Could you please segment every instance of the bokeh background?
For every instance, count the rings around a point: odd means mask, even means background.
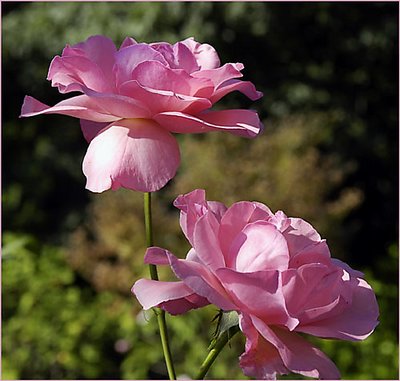
[[[188,248],[178,225],[178,212],[171,206],[175,196],[198,187],[207,189],[208,198],[231,203],[240,200],[256,200],[266,203],[273,210],[283,209],[289,216],[300,216],[312,223],[328,241],[333,255],[364,271],[376,292],[381,311],[380,324],[373,335],[364,342],[354,343],[314,339],[316,343],[337,363],[344,379],[398,379],[398,3],[260,3],[256,2],[86,3],[2,2],[2,119],[3,181],[2,215],[3,223],[2,285],[2,379],[149,379],[166,378],[155,321],[150,313],[144,314],[129,289],[136,279],[148,275],[142,260],[145,249],[141,193],[122,190],[93,195],[86,190],[81,164],[87,146],[76,119],[54,115],[18,120],[23,95],[29,94],[52,106],[63,98],[45,79],[50,61],[65,45],[79,42],[94,34],[108,35],[118,46],[127,35],[143,42],[164,41],[172,42],[192,36],[215,47],[223,62],[244,62],[246,79],[253,81],[266,96],[253,104],[240,94],[231,94],[220,102],[222,107],[249,107],[257,109],[266,127],[264,135],[253,141],[220,133],[179,137],[183,162],[175,179],[154,197],[155,241],[183,258]],[[178,317],[168,317],[173,351],[178,373],[182,377],[193,377],[203,359],[215,326],[211,321],[217,311],[213,306]],[[236,360],[243,350],[244,340],[239,333],[225,349],[207,377],[215,379],[244,379]],[[172,278],[169,271],[160,273],[164,280]]]

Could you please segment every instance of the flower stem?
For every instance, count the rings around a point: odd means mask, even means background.
[[[165,311],[159,308],[152,308],[157,318],[160,334],[163,351],[167,369],[170,380],[175,380],[176,376],[172,359],[171,351],[169,346],[168,333],[166,321],[165,316]],[[151,207],[151,193],[147,192],[144,195],[144,215],[145,221],[146,241],[147,247],[153,246],[152,218]],[[156,265],[151,264],[149,265],[151,280],[159,280],[157,269]]]
[[[203,380],[208,371],[211,366],[223,348],[227,343],[236,333],[240,331],[239,326],[237,325],[230,328],[221,334],[214,344],[211,348],[206,358],[202,364],[197,375],[195,379],[199,380]]]

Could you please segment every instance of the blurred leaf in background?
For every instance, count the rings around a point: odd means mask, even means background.
[[[156,325],[151,313],[143,313],[130,291],[133,281],[148,274],[143,262],[144,248],[141,194],[122,190],[92,196],[84,189],[85,179],[80,168],[86,146],[76,119],[55,115],[18,120],[24,94],[29,94],[51,105],[64,98],[45,80],[50,61],[67,43],[74,44],[94,34],[108,35],[118,46],[127,35],[144,42],[161,41],[174,42],[191,36],[215,46],[223,63],[241,61],[245,66],[245,77],[255,83],[266,96],[253,104],[238,93],[221,100],[222,107],[249,107],[257,109],[266,126],[264,135],[253,141],[221,134],[179,136],[182,160],[178,175],[166,188],[154,197],[155,241],[183,258],[188,248],[178,224],[178,211],[171,206],[174,198],[197,187],[206,189],[208,198],[230,203],[240,200],[257,200],[293,216],[300,216],[311,222],[328,241],[333,255],[364,271],[376,291],[381,311],[380,324],[369,339],[361,343],[348,343],[326,340],[315,341],[338,365],[344,379],[398,379],[398,3],[353,3],[169,2],[161,3],[2,2],[3,106],[3,184],[2,349],[3,379],[137,379],[166,377]],[[179,375],[193,377],[204,356],[215,326],[210,323],[217,311],[211,306],[180,317],[168,317],[174,354]],[[210,372],[208,378],[243,379],[237,359],[243,350],[244,338],[237,334]],[[162,268],[161,277],[169,280],[173,274]]]

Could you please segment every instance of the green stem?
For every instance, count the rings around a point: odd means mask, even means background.
[[[168,333],[165,315],[165,311],[159,308],[152,308],[157,318],[160,334],[163,351],[167,369],[170,380],[175,380],[176,376],[172,359],[171,351],[169,346]],[[151,205],[151,193],[146,192],[148,193],[144,193],[144,213],[145,221],[146,241],[147,247],[153,246],[152,220]],[[156,265],[151,264],[149,265],[151,280],[159,280],[157,269]]]
[[[200,368],[195,380],[203,380],[208,371],[211,366],[223,348],[227,343],[236,333],[240,331],[239,326],[237,325],[228,329],[227,331],[223,332],[212,347],[203,363]]]

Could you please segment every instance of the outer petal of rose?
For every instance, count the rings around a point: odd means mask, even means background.
[[[156,306],[162,308],[173,315],[182,314],[192,309],[203,307],[209,303],[206,299],[193,293],[183,282],[165,282],[143,279],[139,279],[134,285],[131,290],[136,296],[138,300],[142,305],[145,310],[149,309]]]
[[[209,304],[208,300],[196,294],[193,294],[181,299],[167,301],[160,304],[159,307],[174,315],[186,313],[188,310],[200,308]]]
[[[153,49],[147,44],[140,43],[138,44],[133,44],[125,47],[119,50],[115,55],[115,60],[114,71],[116,82],[118,87],[123,83],[132,79],[132,72],[140,63],[147,62],[152,62],[157,61],[165,65],[168,65],[166,60],[160,53]]]
[[[116,48],[113,42],[110,38],[100,35],[90,36],[86,41],[74,45],[70,48],[68,47],[63,51],[63,55],[69,55],[73,54],[72,51],[81,51],[84,55],[99,67],[102,71],[107,80],[111,83],[113,82],[112,71],[114,63],[114,55],[116,52]]]
[[[225,266],[225,261],[219,245],[218,235],[219,223],[213,212],[207,211],[204,215],[199,218],[195,225],[193,232],[193,241],[197,256],[201,261],[205,265],[212,270],[214,270]]]
[[[191,37],[181,42],[189,48],[194,55],[198,64],[201,69],[212,69],[216,68],[220,66],[220,61],[217,53],[211,45],[207,44],[201,44],[197,42]]]
[[[221,219],[221,224],[219,232],[219,238],[221,249],[224,254],[227,267],[234,267],[234,258],[230,258],[228,254],[233,241],[235,238],[247,224],[259,220],[268,220],[268,218],[274,214],[262,204],[245,201],[235,203],[227,209]]]
[[[231,245],[228,252],[228,257],[234,268],[241,272],[250,272],[266,270],[287,270],[289,261],[289,253],[286,241],[283,236],[275,226],[265,221],[258,221],[247,224],[241,232],[236,236]]]
[[[161,303],[172,300],[178,300],[190,295],[194,292],[182,282],[166,282],[144,279],[139,279],[133,286],[131,290],[136,296],[138,300],[145,310],[157,306]]]
[[[135,80],[124,82],[120,87],[120,94],[139,100],[143,103],[150,109],[152,114],[156,114],[167,111],[176,111],[185,112],[190,114],[197,113],[209,108],[213,105],[208,99],[188,96],[177,94],[171,91],[161,90],[157,90],[142,86]]]
[[[199,263],[187,260],[180,260],[172,255],[168,255],[171,266],[176,276],[180,279],[197,294],[207,299],[211,303],[226,311],[238,309],[230,300],[227,294],[219,282],[215,275],[210,272],[207,267]]]
[[[144,258],[144,264],[165,265],[169,265],[169,255],[174,255],[167,250],[159,247],[149,247],[146,251]]]
[[[91,99],[85,95],[81,95],[60,102],[53,107],[47,106],[34,98],[29,96],[25,96],[20,117],[27,117],[44,114],[61,114],[83,119],[85,119],[97,122],[111,122],[120,119],[118,116],[108,114],[105,110],[98,107],[98,105]]]
[[[298,325],[299,321],[295,318],[290,317],[286,308],[285,301],[281,288],[280,273],[276,270],[258,271],[251,273],[242,273],[226,268],[216,270],[217,276],[241,312],[248,314],[254,314],[260,317],[268,324],[278,324],[287,326],[291,331]]]
[[[368,337],[379,323],[378,321],[379,311],[375,295],[368,283],[361,279],[358,279],[353,281],[353,294],[352,303],[341,314],[296,328],[297,331],[308,333],[316,336],[330,338],[336,338],[355,341],[364,339]]]
[[[193,232],[196,222],[207,210],[210,210],[215,216],[219,223],[227,208],[224,204],[214,201],[206,201],[205,196],[205,190],[201,189],[197,189],[187,193],[189,194],[180,195],[174,200],[173,205],[181,211],[180,216],[180,222],[181,228],[190,243],[193,245]]]
[[[220,67],[214,69],[204,70],[199,71],[192,73],[192,77],[203,78],[207,78],[211,80],[215,88],[216,88],[225,82],[234,78],[238,78],[243,76],[240,71],[244,68],[243,64],[239,63],[227,63]]]
[[[131,37],[126,37],[122,43],[119,49],[120,50],[126,47],[137,44],[137,41]]]
[[[323,379],[336,380],[340,379],[340,374],[334,363],[321,351],[312,345],[296,333],[287,331],[276,327],[272,328],[268,326],[261,320],[254,316],[250,316],[254,326],[261,335],[268,341],[275,346],[279,353],[285,366],[292,372],[301,374],[308,377],[313,377]]]
[[[214,86],[210,80],[203,78],[195,78],[191,76],[182,69],[172,69],[160,62],[154,61],[147,61],[138,64],[132,72],[130,80],[135,80],[142,86],[156,90],[172,91],[174,93],[190,96],[205,97],[211,96],[214,90]]]
[[[276,374],[286,374],[290,373],[283,363],[279,353],[276,348],[262,337],[254,327],[249,317],[243,314],[241,314],[239,322],[241,331],[243,332],[246,337],[245,353],[240,356],[240,365],[245,375],[257,379],[276,380]]]
[[[256,100],[262,97],[264,93],[257,91],[253,83],[249,81],[242,81],[233,79],[224,83],[216,89],[213,95],[210,99],[214,104],[223,97],[229,93],[234,91],[238,91],[242,93],[252,100]]]
[[[91,142],[83,162],[83,171],[87,178],[86,188],[94,192],[101,192],[110,188],[117,189],[121,186],[130,189],[146,192],[155,191],[163,187],[175,174],[180,162],[179,147],[174,137],[150,120],[134,119],[130,120],[122,120],[112,124],[109,128],[95,137]]]
[[[84,119],[80,119],[80,123],[81,129],[86,140],[90,143],[91,140],[96,136],[105,128],[110,124],[108,123],[104,123],[89,121]]]
[[[187,194],[180,195],[175,199],[173,205],[181,211],[180,216],[180,225],[183,232],[188,240],[191,243],[192,247],[194,243],[193,238],[193,233],[195,225],[198,219],[205,213],[206,209],[205,190],[201,189],[197,189]]]
[[[158,123],[168,130],[175,133],[200,133],[212,131],[225,131],[233,134],[250,138],[254,138],[263,130],[263,126],[259,119],[258,115],[255,111],[249,110],[224,110],[222,111],[215,111],[203,112],[194,116],[179,112],[165,112],[158,114],[153,117]]]
[[[336,266],[340,267],[349,273],[352,277],[357,278],[363,278],[365,274],[360,271],[352,269],[349,265],[342,261],[336,258],[331,258],[331,260]]]

